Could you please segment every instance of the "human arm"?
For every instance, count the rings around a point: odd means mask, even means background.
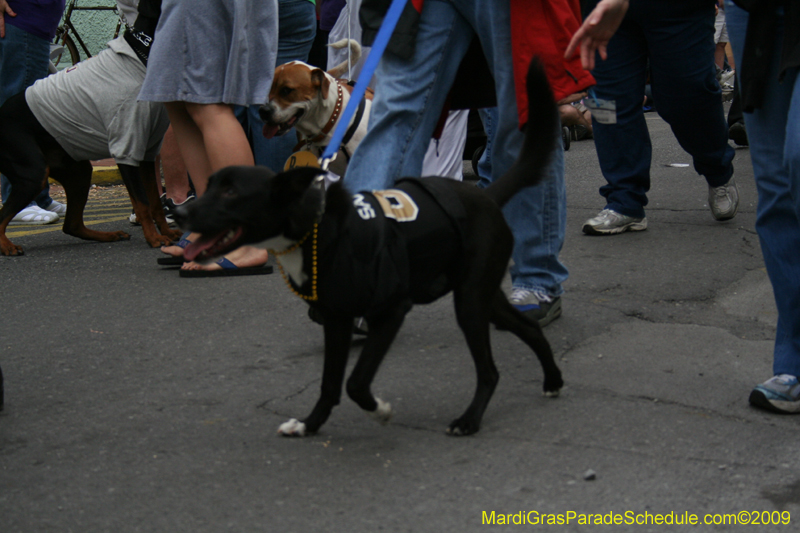
[[[5,38],[5,15],[15,17],[16,13],[11,9],[6,0],[0,0],[0,38]]]
[[[572,57],[579,45],[582,65],[585,70],[592,70],[595,65],[595,53],[597,50],[604,61],[607,57],[607,44],[618,28],[622,21],[628,8],[629,0],[602,0],[588,16],[571,40],[565,54],[566,59]]]

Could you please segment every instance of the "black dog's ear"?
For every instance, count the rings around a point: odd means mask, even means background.
[[[300,195],[308,189],[314,179],[318,176],[325,173],[322,169],[314,167],[299,167],[283,172],[275,177],[292,195]]]
[[[224,180],[241,179],[265,181],[275,175],[273,171],[267,167],[263,166],[251,166],[231,166],[225,167],[212,174],[209,178],[209,188]]]

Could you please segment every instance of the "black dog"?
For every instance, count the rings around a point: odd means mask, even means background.
[[[72,158],[51,134],[47,132],[32,112],[22,92],[8,99],[0,108],[0,172],[6,175],[12,186],[11,193],[0,210],[0,254],[8,256],[23,255],[23,249],[9,240],[6,235],[6,228],[16,214],[27,206],[43,188],[48,176],[60,182],[64,188],[67,202],[67,210],[62,232],[82,239],[104,242],[112,242],[129,239],[130,235],[122,231],[103,232],[90,229],[84,225],[83,215],[92,183],[92,166],[89,160],[78,161]],[[139,168],[125,164],[118,165],[123,181],[127,187],[134,210],[142,226],[144,236],[149,245],[153,247],[168,245],[179,237],[181,232],[170,228],[165,218],[157,187],[154,161],[141,161]],[[108,157],[107,153],[97,153],[96,159]]]
[[[178,213],[178,222],[186,229],[203,235],[184,252],[187,259],[210,260],[246,243],[270,249],[280,262],[291,288],[320,313],[324,320],[325,356],[321,396],[311,414],[302,421],[292,419],[279,427],[280,434],[300,436],[318,431],[340,399],[355,316],[364,316],[369,328],[363,351],[346,385],[347,394],[363,409],[384,423],[391,417],[391,405],[373,397],[369,385],[412,304],[431,302],[453,290],[457,321],[466,338],[477,372],[477,390],[467,411],[449,425],[447,432],[456,436],[476,433],[499,378],[490,350],[490,322],[517,335],[536,352],[544,371],[544,394],[555,397],[564,383],[549,345],[537,323],[524,317],[509,303],[500,288],[512,252],[513,238],[500,209],[520,188],[538,183],[557,139],[558,113],[544,72],[537,60],[532,63],[528,76],[530,115],[523,151],[511,171],[484,191],[470,185],[443,178],[405,179],[393,190],[351,195],[338,183],[323,191],[319,169],[302,168],[276,175],[264,167],[227,167],[211,177],[206,195]]]

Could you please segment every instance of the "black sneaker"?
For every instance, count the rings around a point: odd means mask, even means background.
[[[749,146],[747,134],[744,123],[740,121],[741,122],[736,122],[730,126],[729,131],[729,139],[733,140],[736,145],[743,146]]]
[[[162,196],[162,203],[165,214],[166,221],[171,225],[175,225],[173,217],[174,211],[179,207],[185,205],[190,202],[196,199],[195,191],[191,191],[187,197],[183,202],[177,204],[170,198],[166,198],[166,196]]]

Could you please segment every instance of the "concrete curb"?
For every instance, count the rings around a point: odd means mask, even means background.
[[[117,166],[95,166],[93,170],[92,181],[94,185],[102,186],[117,185],[123,183],[120,173]]]
[[[119,185],[123,183],[118,167],[114,165],[109,166],[93,166],[92,185],[103,186]],[[49,182],[52,184],[58,183],[50,177]]]

